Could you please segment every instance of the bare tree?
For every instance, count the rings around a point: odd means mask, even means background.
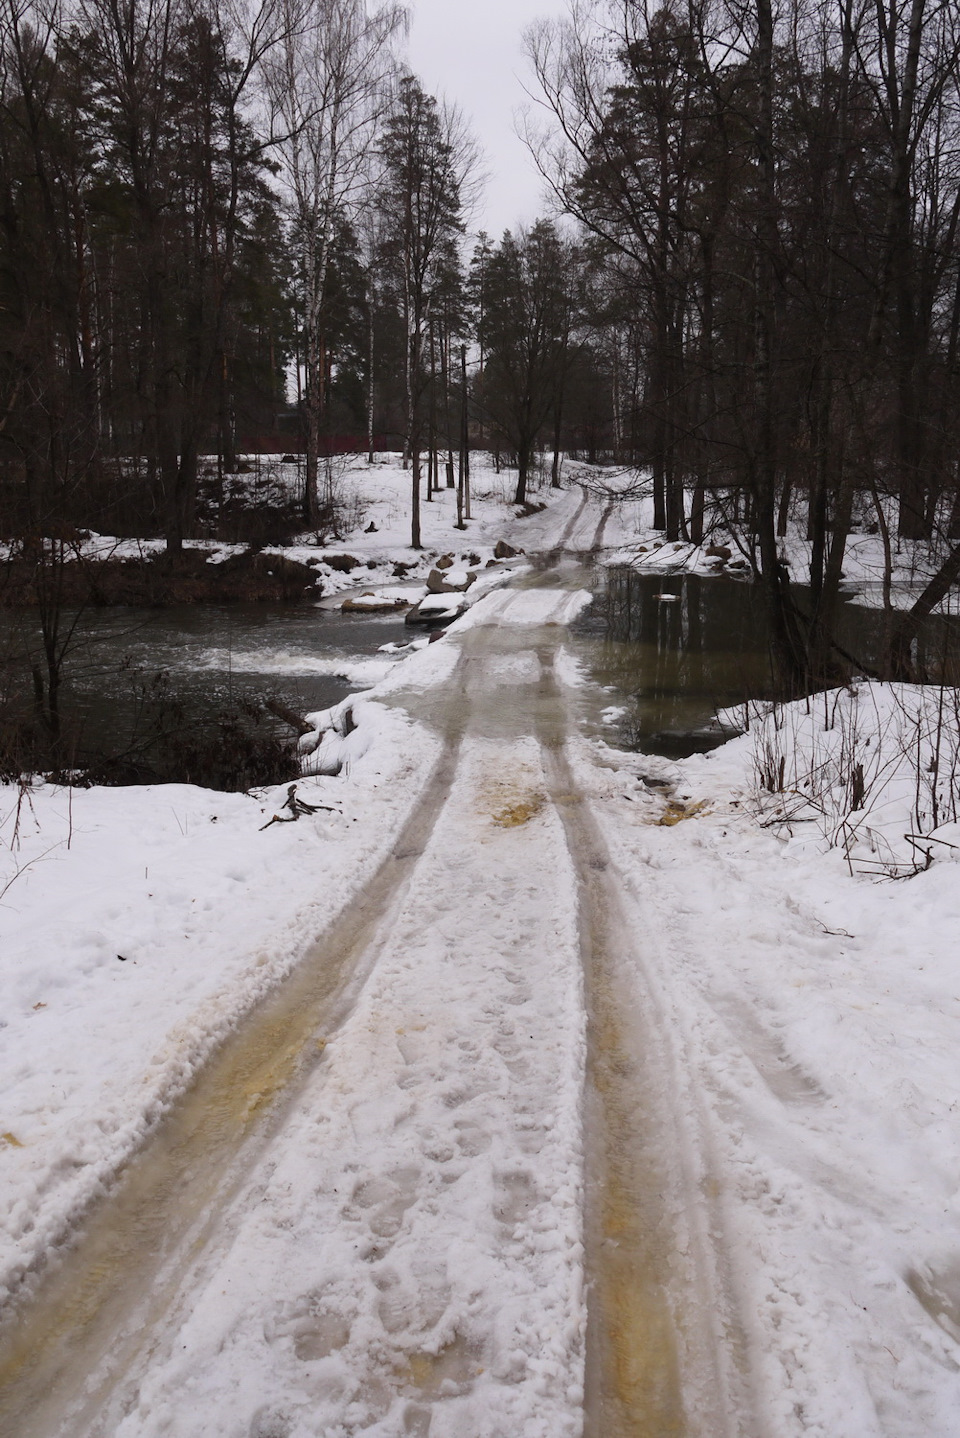
[[[320,503],[318,479],[325,385],[324,309],[337,229],[359,203],[369,180],[369,160],[374,131],[386,103],[386,84],[396,64],[392,44],[406,25],[406,10],[393,2],[371,9],[365,0],[279,0],[284,12],[284,39],[266,61],[264,72],[278,154],[289,199],[293,233],[298,253],[301,295],[306,443],[305,521],[316,525]]]
[[[478,179],[478,150],[459,112],[426,94],[412,76],[403,77],[384,129],[382,144],[384,174],[379,200],[391,234],[383,258],[395,271],[406,335],[404,378],[406,421],[406,448],[411,467],[411,545],[420,548],[421,455],[425,422],[424,403],[429,378],[425,350],[432,315],[443,293],[450,271],[457,263],[456,243],[463,229],[463,207]]]
[[[489,259],[487,278],[486,335],[488,351],[484,397],[487,412],[517,454],[518,476],[514,503],[525,504],[529,471],[540,434],[552,410],[558,405],[568,362],[572,307],[572,292],[577,263],[574,247],[562,239],[552,223],[541,220],[529,230],[508,231]]]

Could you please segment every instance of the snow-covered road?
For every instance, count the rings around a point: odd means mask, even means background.
[[[59,1033],[64,1052],[48,1056],[64,1101],[52,1103],[26,1038],[11,1068],[12,1131],[0,1135],[16,1201],[0,1230],[7,1273],[30,1286],[29,1245],[52,1260],[0,1363],[0,1430],[20,1438],[570,1438],[673,1434],[692,1438],[957,1438],[960,1430],[960,1143],[952,1117],[960,1084],[951,939],[959,910],[949,862],[897,887],[856,881],[808,839],[788,845],[745,813],[750,737],[683,764],[612,750],[578,730],[579,676],[564,629],[585,602],[576,570],[535,570],[482,598],[448,637],[395,667],[371,699],[355,703],[357,771],[303,791],[343,811],[262,832],[263,813],[247,797],[176,793],[179,869],[167,836],[146,871],[130,825],[123,894],[97,923],[134,933],[123,964],[95,944],[97,825],[155,799],[76,795],[65,901],[84,941],[84,969],[57,987],[51,954],[63,918],[27,906],[46,869],[25,874],[23,924],[44,954],[22,968],[8,1033]],[[595,498],[567,491],[550,512],[523,520],[530,549],[590,551],[624,523]],[[51,1240],[81,1217],[84,1231],[68,1252]],[[165,899],[155,933],[146,927],[154,892]],[[189,1015],[173,1032],[167,988]],[[202,881],[206,919],[190,927]],[[78,1058],[83,1023],[95,1060]]]
[[[444,725],[445,754],[392,859],[271,1004],[255,1013],[216,1057],[199,1084],[150,1141],[24,1325],[23,1338],[43,1353],[8,1390],[6,1413],[19,1435],[266,1435],[430,1434],[559,1438],[582,1430],[585,1326],[582,1102],[585,1080],[593,1093],[591,1144],[604,1149],[607,1120],[637,1122],[623,1072],[601,1092],[587,1073],[577,877],[604,867],[572,816],[578,798],[561,752],[568,715],[552,666],[566,620],[588,596],[541,587],[493,594],[476,608],[455,671],[428,704]],[[673,1243],[636,1238],[609,1300],[637,1315],[627,1341],[656,1313],[656,1344],[647,1335],[616,1388],[618,1414],[682,1413],[667,1273]],[[592,1378],[591,1408],[602,1414],[609,1364],[603,1355]],[[626,1050],[610,1016],[592,1051]],[[609,1214],[593,1223],[596,1248],[610,1241]],[[625,1300],[624,1271],[645,1290]],[[607,1203],[602,1180],[586,1213]],[[607,1421],[597,1433],[634,1431]]]

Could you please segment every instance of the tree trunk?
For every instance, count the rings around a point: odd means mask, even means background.
[[[892,680],[923,681],[924,676],[915,674],[909,650],[921,626],[960,578],[960,545],[956,545],[907,613],[896,615],[893,623],[889,651],[886,657],[885,677]]]
[[[515,494],[514,503],[518,505],[526,504],[527,479],[530,460],[531,446],[525,441],[518,446],[518,476]]]
[[[372,287],[368,281],[368,344],[367,363],[368,367],[367,384],[367,432],[368,464],[374,464],[375,418],[374,364],[375,358],[375,317]]]
[[[756,252],[756,346],[754,370],[757,411],[757,439],[754,465],[752,519],[759,549],[762,583],[767,596],[772,652],[778,679],[789,694],[802,688],[806,677],[806,661],[797,631],[796,616],[789,590],[789,575],[780,563],[776,531],[776,488],[777,468],[774,385],[775,280],[774,259],[778,246],[777,202],[774,139],[773,19],[771,0],[757,0],[757,59],[759,98],[757,132],[758,190],[758,228]]]
[[[553,443],[553,453],[551,473],[551,488],[560,489],[560,466],[564,388],[562,376],[558,387],[554,410]]]
[[[460,345],[461,392],[460,455],[458,497],[458,526],[463,528],[463,519],[470,519],[469,468],[469,411],[468,402],[466,345]]]

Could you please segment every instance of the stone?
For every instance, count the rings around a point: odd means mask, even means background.
[[[360,560],[350,554],[336,554],[334,555],[325,555],[323,561],[331,569],[337,572],[349,573],[360,565]]]
[[[408,610],[405,616],[405,623],[409,625],[448,623],[462,612],[464,607],[457,599],[435,594],[428,594],[419,603]]]
[[[450,585],[447,582],[443,575],[442,571],[435,568],[429,571],[426,581],[426,585],[428,593],[433,594],[440,594],[453,592]]]
[[[454,559],[453,555],[448,553],[439,557],[436,562],[436,568],[443,570],[452,568],[454,564]]]
[[[455,571],[449,571],[447,575],[438,569],[431,569],[425,582],[429,594],[443,594],[463,592],[473,581],[468,573],[459,570]]]
[[[341,605],[341,613],[371,613],[394,612],[406,607],[407,602],[398,597],[393,598],[368,591],[356,596],[350,596],[344,599]]]
[[[724,561],[729,561],[732,556],[732,551],[727,545],[710,545],[706,547],[704,552],[707,558],[718,558]]]
[[[454,618],[464,611],[464,605],[458,598],[442,595],[427,595],[420,601],[419,608],[421,618],[433,621]]]
[[[497,559],[505,559],[517,556],[518,550],[514,548],[501,539],[497,543],[494,549],[494,557]]]

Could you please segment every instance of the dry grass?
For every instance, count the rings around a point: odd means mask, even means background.
[[[662,814],[656,822],[657,826],[666,827],[671,827],[683,821],[694,817],[704,811],[706,804],[705,800],[690,803],[681,801],[669,800],[666,805]]]

